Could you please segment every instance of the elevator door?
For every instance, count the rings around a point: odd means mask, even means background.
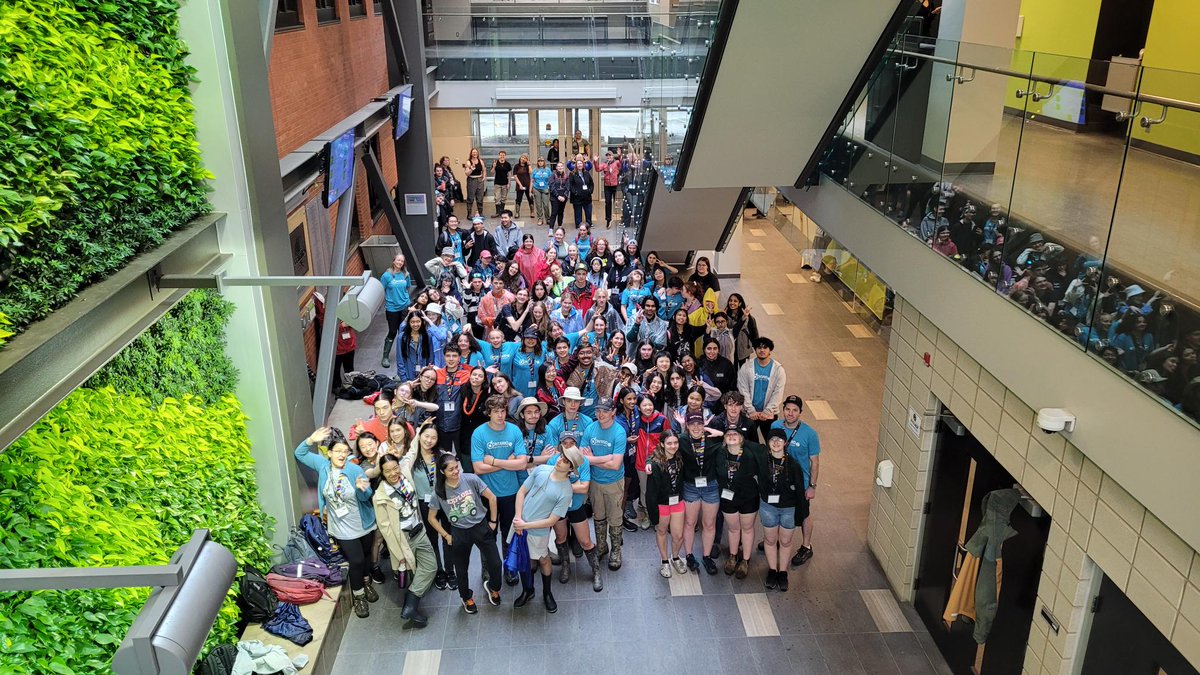
[[[947,626],[942,619],[951,590],[960,534],[964,543],[974,534],[982,518],[981,502],[984,495],[996,489],[1012,488],[1016,481],[971,435],[957,436],[941,425],[933,465],[933,471],[918,570],[918,582],[914,605],[955,675],[972,675],[979,652],[972,636],[974,625],[960,620]],[[1005,542],[1002,552],[1003,578],[996,617],[983,652],[979,675],[1020,675],[1036,601],[1036,591],[1051,519],[1044,514],[1035,518],[1024,507],[1018,506],[1011,515],[1010,524],[1018,533]],[[967,526],[962,528],[965,513]]]
[[[1082,672],[1091,675],[1198,675],[1196,671],[1170,642],[1106,575],[1102,580],[1090,633]]]

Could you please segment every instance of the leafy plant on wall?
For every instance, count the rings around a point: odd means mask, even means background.
[[[156,403],[167,397],[180,398],[185,395],[193,395],[208,403],[214,403],[237,386],[237,371],[225,353],[226,338],[224,328],[235,306],[214,291],[192,291],[175,308],[142,334],[87,382],[86,386],[92,388],[112,387],[118,391],[143,395]]]
[[[6,141],[0,144],[0,309],[18,330],[72,299],[81,288],[113,272],[132,256],[160,243],[166,234],[208,210],[205,181],[187,85],[193,72],[184,64],[185,48],[177,37],[176,0],[6,0],[0,4],[0,135]]]
[[[240,405],[231,395],[208,407],[197,398],[166,399],[157,408],[141,396],[120,394],[109,388],[98,390],[79,389],[0,456],[0,500],[7,504],[0,518],[0,567],[10,568],[163,564],[196,528],[210,528],[214,539],[229,548],[241,562],[269,568],[272,553],[266,531],[270,521],[258,505],[255,478]],[[106,591],[0,593],[0,658],[6,673],[108,672],[110,658],[150,592],[145,589]],[[238,612],[232,591],[220,612],[209,642],[235,642],[237,637]]]
[[[268,539],[272,523],[259,504],[244,415],[232,392],[238,374],[224,353],[225,333],[232,306],[213,291],[194,291],[87,383],[91,389],[78,389],[0,456],[0,568],[163,564],[196,528],[206,528],[242,562],[268,568],[272,553]],[[0,594],[0,673],[108,673],[110,658],[148,595],[147,589],[110,590]],[[239,613],[232,592],[221,608],[208,644],[236,641]]]

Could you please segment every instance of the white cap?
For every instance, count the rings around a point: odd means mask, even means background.
[[[431,303],[427,305],[426,310],[425,310],[427,314],[433,314],[442,315],[442,306],[437,303]]]

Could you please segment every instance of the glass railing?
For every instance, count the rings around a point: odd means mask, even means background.
[[[1200,75],[950,41],[908,37],[897,40],[872,75],[823,158],[821,171],[934,250],[1192,420],[1200,420],[1200,224],[1200,104]]]
[[[507,7],[473,7],[469,12],[435,9],[425,14],[426,66],[435,68],[434,78],[446,81],[529,81],[698,79],[707,47],[704,35],[689,26],[705,18],[715,19],[714,3],[692,1],[658,13],[628,14],[622,11],[605,12],[603,5],[566,7],[552,6],[554,10],[535,14],[506,11]]]

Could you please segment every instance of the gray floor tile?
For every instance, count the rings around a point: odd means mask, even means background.
[[[463,649],[444,649],[441,654],[439,673],[443,675],[461,675],[475,671],[476,661],[476,651],[473,647]],[[364,675],[362,672],[354,675]]]
[[[723,638],[745,638],[746,634],[744,625],[734,595],[721,595],[719,596],[702,596],[704,600],[704,609],[708,617],[713,636]]]
[[[485,601],[480,604],[478,597],[476,600],[479,605],[479,614],[467,618],[478,620],[479,624],[476,635],[475,644],[477,648],[507,646],[511,644],[513,630],[512,607],[510,601],[497,607],[493,607]]]
[[[875,622],[857,590],[833,591],[834,603],[847,633],[863,633],[878,632],[878,628]]]
[[[835,593],[827,591],[812,591],[804,594],[804,609],[810,623],[811,629],[814,633],[845,633],[846,629],[841,616]]]
[[[841,675],[860,675],[865,672],[863,665],[853,644],[848,636],[844,634],[823,634],[815,636],[822,655],[831,672]]]
[[[858,633],[848,635],[850,641],[859,657],[865,672],[869,675],[898,675],[900,671],[881,634],[877,633]]]
[[[747,638],[753,662],[759,673],[770,675],[777,673],[785,673],[791,671],[791,662],[788,651],[781,637],[756,637],[754,638]]]
[[[710,623],[704,596],[672,597],[671,602],[675,610],[676,622],[681,633],[686,639],[699,638],[706,638],[712,636],[712,627]],[[736,613],[736,607],[732,610]]]
[[[902,675],[936,675],[933,666],[914,633],[889,633],[882,636],[884,643],[888,648]]]
[[[551,640],[547,630],[547,623],[557,618],[557,614],[549,615],[544,606],[539,592],[530,602],[523,607],[513,609],[512,616],[512,625],[511,644],[515,646],[530,646],[546,644]]]
[[[374,672],[379,654],[373,652],[369,653],[339,653],[331,671],[331,675],[362,675],[362,673]],[[388,654],[388,660],[396,659],[401,667],[396,672],[402,671],[404,654]]]
[[[787,593],[768,593],[768,600],[781,635],[800,634],[810,634],[814,632],[805,609],[805,605],[798,594]]]

